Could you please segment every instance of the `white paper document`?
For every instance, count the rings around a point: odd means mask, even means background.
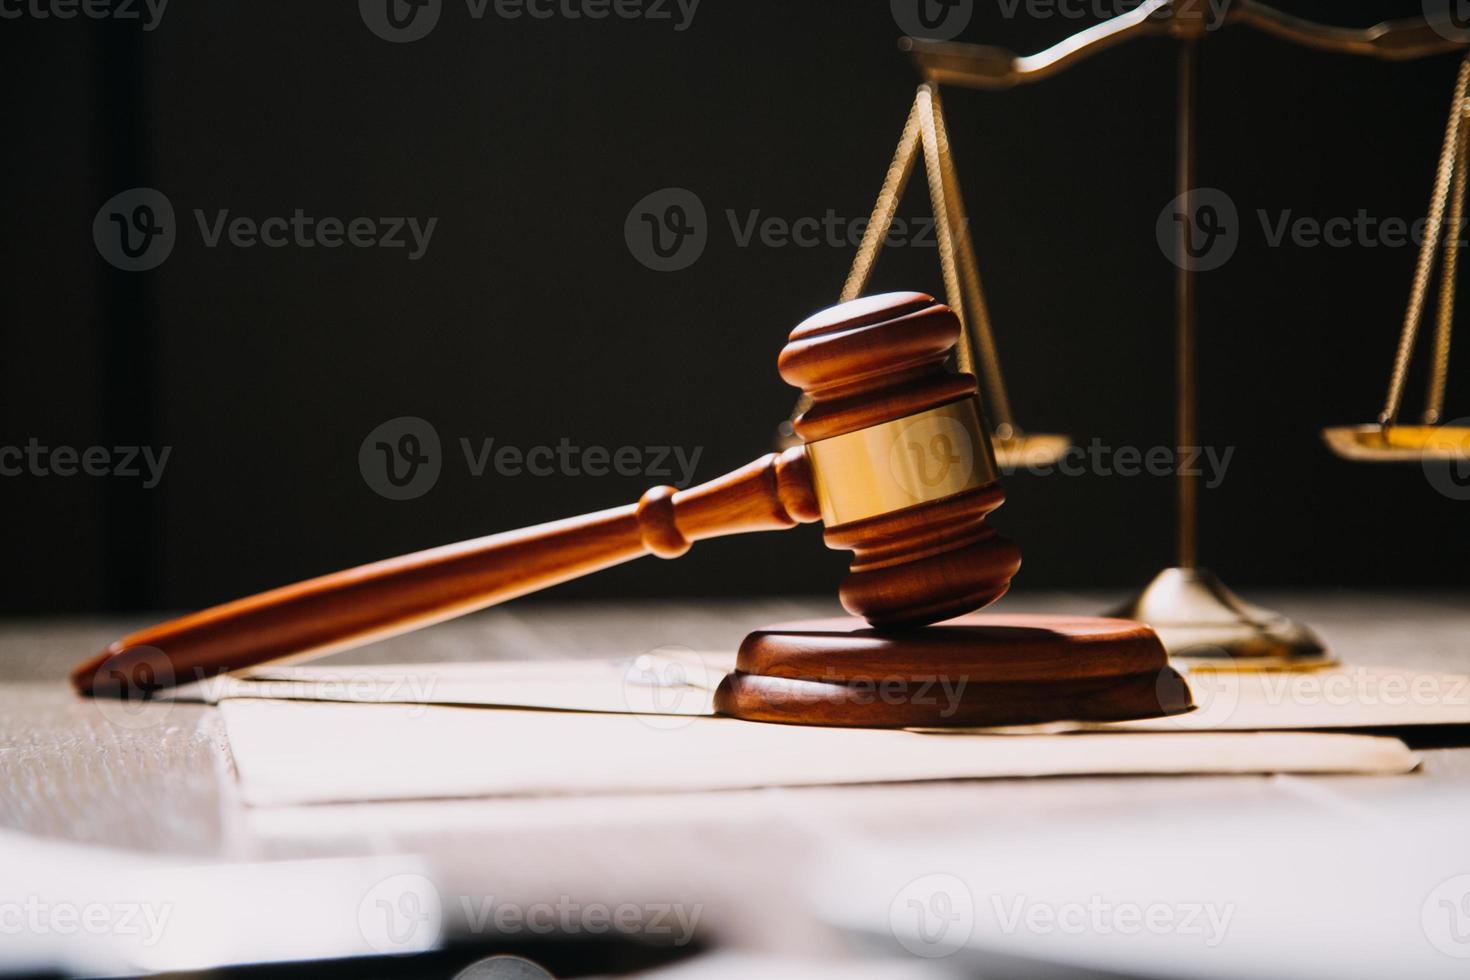
[[[262,667],[243,675],[225,675],[195,686],[189,695],[213,702],[242,697],[343,702],[502,706],[578,711],[713,715],[712,696],[722,677],[734,668],[734,654],[667,648],[622,659],[347,666],[323,665]],[[1197,709],[1187,714],[1137,722],[1086,724],[1063,722],[1046,728],[1055,732],[1080,730],[1235,731],[1374,729],[1438,725],[1470,725],[1470,677],[1349,664],[1309,671],[1233,672],[1176,663],[1172,665],[1187,678]]]
[[[1404,773],[1416,768],[1417,758],[1397,739],[1339,734],[1293,733],[1068,734],[1014,737],[780,726],[693,715],[621,714],[514,709],[230,699],[221,705],[245,803],[257,806],[378,800],[564,794],[667,792],[763,787],[1086,774],[1297,773]]]
[[[699,653],[681,648],[665,648],[631,657],[556,661],[497,661],[358,666],[348,665],[268,666],[237,674],[225,674],[180,690],[181,697],[214,703],[241,697],[296,700],[367,703],[463,705],[540,708],[567,711],[624,712],[690,715],[713,715],[712,694],[725,674],[734,669],[735,654]]]

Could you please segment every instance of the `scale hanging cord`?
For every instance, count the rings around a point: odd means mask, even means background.
[[[1452,326],[1456,296],[1456,276],[1461,239],[1464,229],[1464,214],[1467,176],[1467,149],[1470,145],[1470,125],[1466,125],[1466,116],[1470,114],[1470,84],[1466,84],[1466,95],[1462,95],[1455,114],[1459,122],[1449,220],[1443,255],[1435,341],[1430,384],[1423,419],[1426,425],[1441,423],[1449,363]],[[1470,64],[1469,57],[1462,69],[1462,77]]]
[[[851,269],[839,297],[839,302],[846,302],[861,296],[866,290],[881,247],[891,227],[900,200],[908,185],[916,159],[920,140],[919,105],[917,98],[911,107],[903,128],[897,148],[888,168],[878,197],[867,224]],[[812,405],[812,399],[804,393],[798,399],[789,419],[780,426],[779,441],[784,449],[797,442],[793,422]]]
[[[1391,376],[1389,390],[1379,422],[1386,427],[1396,424],[1400,410],[1407,373],[1422,316],[1435,254],[1444,232],[1444,220],[1453,176],[1457,170],[1463,173],[1462,142],[1463,120],[1467,88],[1470,84],[1470,56],[1460,67],[1444,143],[1438,166],[1429,216],[1414,277],[1409,303]],[[1446,276],[1442,279],[1439,324],[1441,332],[1451,316],[1453,299],[1444,292],[1452,280],[1454,270],[1449,264],[1458,248],[1446,247]],[[1463,191],[1464,181],[1455,176],[1454,186]],[[1432,394],[1429,409],[1438,414],[1439,408],[1433,405]],[[1454,227],[1451,234],[1458,240],[1459,229]],[[1457,201],[1456,210],[1462,212],[1462,204]]]
[[[990,400],[996,435],[1004,441],[1018,436],[1000,363],[988,308],[983,292],[966,210],[962,199],[956,166],[950,144],[938,87],[931,91],[932,114],[936,132],[939,164],[950,209],[950,222],[967,315],[964,319],[967,341],[973,339],[979,346],[979,365],[984,372],[985,389]]]
[[[938,129],[935,118],[932,89],[926,84],[919,87],[915,104],[918,108],[926,175],[933,210],[942,277],[949,306],[958,317],[962,327],[960,342],[956,346],[957,367],[961,373],[975,374],[974,352],[964,305],[964,298],[959,283],[959,274],[950,206],[946,194],[944,172],[940,160]]]
[[[867,288],[879,252],[891,226],[901,197],[909,182],[916,159],[920,136],[920,105],[917,98],[911,107],[903,128],[899,143],[889,167],[853,264],[838,301],[845,302],[860,297]]]
[[[1456,277],[1464,220],[1470,145],[1470,54],[1460,66],[1437,168],[1427,221],[1390,377],[1388,391],[1376,425],[1325,428],[1323,435],[1332,451],[1346,459],[1371,462],[1415,461],[1427,458],[1455,460],[1470,458],[1470,427],[1442,425],[1450,355],[1456,293]],[[1419,425],[1400,425],[1399,420],[1408,374],[1424,313],[1435,257],[1443,244],[1434,342],[1425,405]]]
[[[919,86],[839,300],[843,302],[860,297],[867,290],[877,258],[891,228],[898,206],[922,151],[947,302],[962,324],[962,336],[955,350],[958,370],[978,376],[994,427],[996,457],[1002,465],[1054,463],[1071,443],[1067,437],[1055,435],[1023,435],[1014,420],[983,289],[937,86],[927,82]],[[793,410],[792,419],[806,410],[811,403],[804,395]],[[780,428],[785,442],[795,437],[790,420]]]

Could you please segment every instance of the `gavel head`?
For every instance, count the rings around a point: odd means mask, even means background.
[[[947,372],[944,362],[961,335],[958,319],[948,307],[921,293],[904,292],[871,296],[844,303],[807,319],[791,333],[778,364],[783,379],[803,390],[813,403],[793,424],[806,445],[829,548],[855,552],[849,575],[839,590],[844,607],[879,627],[918,626],[969,613],[1003,596],[1020,565],[1020,551],[986,524],[986,515],[1005,500],[973,376]]]

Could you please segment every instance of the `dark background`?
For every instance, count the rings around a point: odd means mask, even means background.
[[[194,607],[373,558],[632,501],[655,478],[470,477],[457,447],[460,436],[520,445],[702,445],[699,480],[763,454],[793,399],[774,366],[789,327],[836,297],[852,256],[850,248],[737,247],[725,216],[867,215],[916,84],[887,0],[704,0],[684,33],[665,21],[474,20],[453,0],[428,38],[392,45],[369,33],[352,2],[174,1],[152,33],[123,22],[0,20],[0,120],[5,138],[0,444],[173,446],[157,490],[121,478],[0,477],[7,554],[0,605],[5,613]],[[1304,51],[1246,30],[1210,37],[1203,68],[1201,184],[1228,191],[1242,212],[1242,243],[1232,262],[1201,278],[1202,441],[1237,448],[1224,486],[1203,494],[1203,559],[1235,586],[1458,586],[1466,583],[1470,505],[1438,494],[1418,466],[1375,468],[1338,461],[1320,443],[1321,426],[1371,420],[1382,398],[1416,249],[1268,247],[1255,215],[1402,217],[1424,214],[1458,58],[1397,64]],[[1143,39],[1042,84],[998,94],[947,90],[947,110],[1013,399],[1025,427],[1142,448],[1171,443],[1173,269],[1154,240],[1155,218],[1173,195],[1173,45]],[[996,521],[1027,553],[1018,588],[1139,586],[1172,557],[1172,486],[1169,479],[1016,475]],[[640,562],[554,591],[561,597],[830,593],[845,562],[808,529],[704,544],[678,563]],[[301,208],[313,216],[438,216],[428,254],[410,263],[402,250],[202,247],[193,208],[264,218]],[[163,190],[178,211],[179,241],[168,261],[148,273],[122,273],[100,260],[90,230],[99,206],[117,192],[142,184]],[[709,248],[690,269],[660,274],[636,262],[624,241],[624,219],[640,197],[672,185],[697,192],[710,214]],[[410,502],[379,497],[358,472],[358,446],[377,424],[402,414],[429,419],[444,440],[444,471],[434,490]],[[1092,20],[1010,18],[983,1],[962,38],[1037,51]],[[1421,12],[1419,3],[1280,0],[1289,12],[1350,26]],[[873,287],[941,290],[934,249],[886,251]],[[1454,367],[1448,415],[1470,414],[1470,394]],[[918,179],[900,213],[928,213]]]

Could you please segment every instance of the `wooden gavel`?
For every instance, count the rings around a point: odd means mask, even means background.
[[[649,490],[633,505],[453,544],[345,570],[227,603],[133,633],[77,667],[70,677],[78,692],[96,695],[127,694],[140,665],[163,687],[274,661],[337,651],[456,617],[648,554],[676,559],[702,538],[786,528],[822,519],[827,546],[855,553],[840,595],[845,608],[883,629],[922,626],[978,609],[1003,595],[1020,564],[1019,550],[987,525],[986,515],[1004,502],[973,376],[947,372],[945,362],[961,331],[954,313],[928,295],[906,291],[849,301],[811,317],[793,330],[778,362],[782,377],[808,394],[814,403],[794,424],[805,444],[758,460],[713,481],[681,491],[664,485]]]

